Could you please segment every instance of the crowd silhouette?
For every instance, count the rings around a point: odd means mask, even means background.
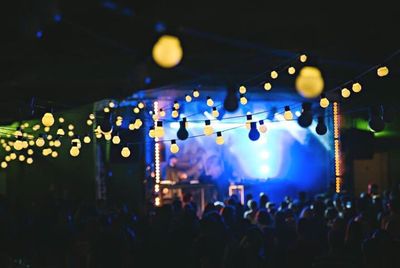
[[[83,267],[87,268],[118,267],[194,267],[198,268],[225,267],[368,267],[400,267],[400,215],[399,188],[381,193],[375,185],[357,197],[346,194],[320,194],[312,197],[301,191],[294,199],[287,197],[279,204],[272,203],[266,194],[255,197],[248,194],[246,204],[241,204],[235,194],[222,202],[209,203],[198,218],[198,208],[189,195],[159,207],[151,207],[144,212],[133,211],[125,204],[111,205],[101,201],[96,204],[75,202],[48,197],[28,207],[14,204],[12,208],[6,198],[0,198],[0,267]]]

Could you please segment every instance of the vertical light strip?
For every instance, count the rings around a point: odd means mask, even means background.
[[[156,206],[160,206],[160,199],[159,195],[160,187],[160,176],[161,178],[160,169],[160,149],[159,138],[156,137],[155,140],[155,149],[154,153],[155,161],[155,182],[154,191],[156,194],[155,200],[154,201]],[[159,114],[158,113],[158,103],[156,100],[153,104],[154,112],[155,115]],[[156,124],[156,121],[153,123]]]
[[[341,192],[342,184],[342,173],[341,166],[340,145],[340,121],[339,110],[339,106],[337,102],[333,102],[333,116],[334,138],[334,151],[335,173],[335,189],[336,193],[340,193]]]

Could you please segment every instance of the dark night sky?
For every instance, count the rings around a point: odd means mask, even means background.
[[[379,62],[400,47],[398,29],[400,22],[397,9],[383,2],[370,5],[363,1],[361,6],[342,5],[333,1],[297,1],[290,3],[283,1],[188,1],[182,3],[158,0],[154,1],[51,0],[29,1],[18,0],[0,4],[2,37],[0,44],[0,85],[2,96],[0,100],[0,120],[7,121],[19,114],[24,117],[26,103],[33,97],[44,100],[49,100],[66,107],[76,106],[109,97],[125,97],[140,89],[151,88],[209,75],[215,83],[237,82],[269,68],[284,60],[294,53],[305,51],[316,59],[324,72],[328,86],[334,86],[352,77],[366,68]],[[150,56],[152,46],[158,35],[153,26],[159,21],[164,22],[168,31],[180,37],[184,48],[184,59],[179,66],[171,70],[163,70],[156,66]],[[387,99],[393,99],[390,95],[399,85],[399,59],[390,73],[396,78],[371,87],[370,100],[382,95],[382,87],[385,87]],[[54,14],[62,14],[62,20],[57,24],[53,19]],[[39,28],[44,32],[41,39],[36,39],[36,32]],[[147,85],[143,82],[147,76],[152,78],[151,84]]]

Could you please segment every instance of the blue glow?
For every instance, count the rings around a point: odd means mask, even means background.
[[[102,5],[104,8],[113,10],[117,9],[117,4],[111,1],[106,1],[102,2]]]
[[[155,31],[159,33],[161,33],[165,31],[166,29],[166,25],[162,22],[157,22],[154,26]]]
[[[56,14],[53,16],[53,20],[58,23],[59,21],[60,23],[62,19],[62,15],[60,14]]]
[[[131,9],[127,8],[123,8],[121,12],[124,16],[133,16],[134,13]]]
[[[152,81],[151,77],[147,76],[144,81],[146,85],[149,85]]]
[[[43,32],[40,30],[39,29],[36,33],[36,37],[39,39],[41,39],[43,36]]]

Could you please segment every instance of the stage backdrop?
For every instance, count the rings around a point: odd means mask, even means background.
[[[190,138],[184,141],[176,140],[181,150],[176,154],[178,169],[190,179],[211,180],[223,185],[227,185],[231,182],[246,184],[246,192],[257,196],[259,192],[266,192],[274,199],[278,200],[286,195],[294,195],[301,190],[313,193],[326,190],[333,177],[333,143],[331,123],[331,118],[326,118],[328,133],[321,137],[315,131],[316,119],[309,128],[301,128],[296,121],[285,121],[283,117],[284,102],[276,102],[254,101],[245,106],[241,106],[235,113],[226,113],[220,108],[220,120],[210,122],[215,131],[220,131],[244,125],[246,118],[224,119],[225,118],[245,114],[251,111],[255,113],[267,110],[272,111],[273,107],[277,108],[277,113],[272,112],[253,115],[253,121],[269,118],[265,120],[268,130],[256,141],[251,141],[248,137],[249,129],[242,127],[222,133],[225,141],[224,145],[217,145],[215,141],[216,135],[204,137]],[[204,119],[212,119],[211,108],[201,104],[190,103],[181,108],[181,118],[190,114],[188,121],[197,121],[188,123],[189,136],[203,134]],[[176,139],[176,133],[179,128],[179,122],[165,123],[166,134],[165,139]],[[170,143],[163,145],[165,151],[162,174],[165,179],[165,168],[171,155],[169,149]],[[302,108],[298,105],[297,109],[292,110],[295,119],[300,113]]]

